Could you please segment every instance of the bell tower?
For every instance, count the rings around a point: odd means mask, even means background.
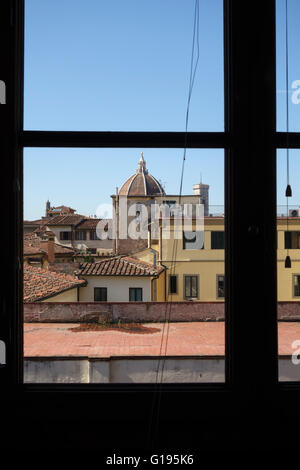
[[[193,190],[195,195],[199,195],[200,197],[200,204],[203,204],[204,206],[204,216],[208,216],[209,214],[209,185],[201,183],[193,185]]]
[[[48,217],[49,215],[50,205],[50,201],[48,200],[47,199],[45,213],[45,217]]]

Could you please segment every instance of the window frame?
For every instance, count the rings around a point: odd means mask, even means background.
[[[300,280],[300,274],[296,273],[292,273],[292,298],[298,299],[300,296],[300,288],[299,291],[299,295],[295,295],[295,288],[296,286],[294,282],[296,277],[299,277]],[[299,284],[300,286],[300,283]]]
[[[168,294],[171,295],[177,295],[178,293],[178,275],[176,274],[169,274],[168,279],[169,277],[168,288]],[[175,278],[175,282],[176,286],[175,292],[172,292],[171,285],[171,278]]]
[[[220,250],[225,249],[225,234],[224,230],[212,230],[211,233],[211,241],[210,239],[211,245],[211,250]],[[216,233],[223,233],[224,238],[223,242],[224,240],[224,246],[221,248],[213,248],[213,234],[215,234]]]
[[[298,250],[300,249],[300,231],[298,230],[285,230],[284,233],[284,249],[287,250]],[[293,247],[293,234],[296,233],[297,245],[299,245],[299,246]],[[290,240],[287,239],[289,238]],[[289,245],[291,246],[286,246]]]
[[[225,299],[225,276],[224,274],[217,274],[216,277],[216,298],[219,299]],[[218,295],[219,291],[219,278],[222,277],[223,277],[224,287],[224,295],[222,296],[220,296]]]
[[[1,65],[1,79],[5,81],[7,90],[7,104],[0,108],[1,125],[0,129],[5,169],[5,183],[1,189],[10,202],[4,210],[8,224],[7,233],[2,234],[4,243],[8,248],[4,256],[7,278],[3,287],[6,309],[11,315],[1,315],[0,326],[7,353],[7,365],[0,369],[0,377],[10,395],[25,400],[58,396],[59,392],[67,391],[61,399],[65,403],[70,396],[86,399],[87,394],[95,391],[108,398],[111,391],[119,391],[119,405],[134,410],[138,392],[153,393],[156,384],[104,384],[86,387],[74,384],[23,384],[23,377],[22,270],[22,206],[23,202],[22,157],[24,147],[89,147],[183,148],[187,142],[187,148],[225,148],[225,265],[226,287],[225,312],[225,358],[226,382],[221,384],[160,384],[160,393],[167,397],[172,391],[178,398],[186,395],[184,414],[192,405],[191,412],[195,413],[195,402],[203,416],[211,416],[212,408],[215,416],[234,416],[241,411],[248,416],[265,416],[266,410],[282,410],[294,419],[297,412],[291,403],[300,393],[300,383],[278,383],[277,326],[276,189],[276,149],[287,147],[287,134],[276,130],[275,0],[249,2],[245,16],[243,1],[224,0],[225,132],[110,132],[23,131],[24,4],[22,0],[4,0],[0,20],[1,44],[7,44]],[[243,293],[242,274],[251,282],[256,297],[265,299],[259,307],[260,329],[251,316],[255,307],[255,298],[247,298],[247,305]],[[289,148],[300,148],[300,133],[289,133]],[[243,248],[248,245],[247,270],[244,265]],[[191,390],[196,391],[196,400],[192,400]],[[249,66],[258,72],[249,75]],[[261,191],[253,192],[254,183]],[[54,408],[49,405],[49,414]],[[258,264],[262,269],[257,272]],[[164,406],[168,409],[167,399]]]
[[[108,288],[104,286],[95,286],[94,289],[94,299],[95,303],[96,301],[107,302],[107,300]],[[106,294],[105,297],[107,298],[104,300],[97,300],[95,299],[96,295],[95,296],[96,292],[97,289],[104,289]]]
[[[77,241],[85,241],[86,239],[86,231],[82,230],[75,230],[74,233],[74,239]]]
[[[89,240],[92,241],[99,241],[99,239],[97,235],[97,231],[95,230],[89,230]]]
[[[59,234],[60,240],[63,241],[72,241],[73,239],[73,232],[71,231],[60,231]],[[65,237],[66,233],[68,235],[66,239]],[[63,237],[62,235],[63,233]]]
[[[184,298],[189,301],[192,301],[196,299],[199,300],[200,289],[199,288],[200,278],[199,274],[183,274],[183,286]],[[196,285],[197,295],[194,297],[190,296],[186,296],[186,280],[189,278],[196,278]],[[192,289],[192,284],[190,287],[190,292]]]
[[[142,303],[143,299],[143,288],[141,287],[129,287],[129,302],[134,302],[141,301]],[[137,297],[137,291],[141,293],[141,300],[137,300],[136,298],[133,300],[130,299],[131,295],[131,291],[132,292],[134,291],[135,294],[134,297]]]

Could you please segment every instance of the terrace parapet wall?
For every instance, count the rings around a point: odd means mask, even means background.
[[[224,321],[224,302],[56,302],[35,302],[35,303],[24,303],[24,322],[33,322],[80,323],[87,322],[116,323],[119,321],[129,323],[162,322],[166,320],[170,322],[215,321]],[[300,302],[278,302],[278,320],[283,321],[300,321]]]

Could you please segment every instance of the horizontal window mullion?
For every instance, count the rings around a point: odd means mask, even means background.
[[[276,148],[285,148],[300,149],[300,132],[289,132],[288,134],[284,132],[277,132],[275,138]]]
[[[198,148],[227,148],[230,144],[230,139],[228,133],[218,132],[183,132],[97,132],[67,131],[22,131],[20,137],[20,142],[23,147],[69,147],[94,148],[101,147],[106,148],[110,147],[117,148],[127,147],[160,148]]]

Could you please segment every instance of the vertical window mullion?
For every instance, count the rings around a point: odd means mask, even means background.
[[[251,391],[248,398],[252,400],[260,390],[274,388],[277,381],[277,345],[276,240],[276,161],[275,142],[276,120],[275,1],[271,0],[262,3],[257,0],[247,3],[247,16],[243,4],[234,0],[225,0],[225,123],[225,127],[232,139],[230,147],[226,149],[225,162],[225,233],[226,240],[225,260],[226,291],[225,307],[226,335],[226,380],[235,390],[245,394],[251,382]],[[251,296],[246,290],[251,284]],[[259,317],[259,328],[256,322]]]

